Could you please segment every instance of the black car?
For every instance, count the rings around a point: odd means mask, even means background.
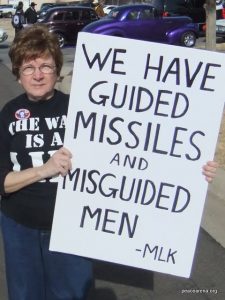
[[[199,24],[199,28],[201,31],[203,27],[204,29],[204,25],[206,22],[206,12],[204,7],[206,2],[206,0],[164,0],[164,4],[165,14],[174,16],[179,15],[190,16],[194,23],[198,23]],[[225,0],[216,0],[216,18],[217,20],[225,18]]]
[[[165,10],[168,14],[169,15],[175,16],[177,15],[181,16],[181,15],[190,17],[194,23],[199,23],[197,24],[205,23],[206,18],[206,14],[204,6],[205,2],[205,0],[166,0],[165,3]]]
[[[94,9],[87,7],[77,6],[73,6],[65,5],[67,6],[57,7],[51,8],[47,10],[46,15],[42,18],[38,19],[38,22],[45,24],[48,26],[50,32],[56,33],[59,39],[60,47],[62,47],[66,44],[70,44],[74,45],[76,43],[78,32],[85,26],[90,23],[99,19]]]

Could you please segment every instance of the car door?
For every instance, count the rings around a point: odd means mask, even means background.
[[[49,27],[51,31],[55,32],[60,31],[64,32],[65,30],[64,25],[64,11],[55,11],[51,12],[48,12],[42,22],[47,24]]]
[[[79,9],[74,9],[76,10],[70,10],[66,11],[66,12],[64,16],[64,21],[66,25],[66,29],[68,40],[68,41],[72,41],[76,40],[78,32],[81,30],[80,18]]]
[[[94,14],[94,10],[92,16],[92,10],[88,9],[76,8],[78,9],[73,9],[65,14],[64,21],[66,22],[68,38],[72,41],[77,38],[78,32],[81,31],[82,28],[89,23],[94,20],[97,20],[97,16]]]
[[[121,32],[124,32],[124,35],[129,38],[138,39],[142,39],[143,33],[142,35],[142,30],[140,26],[139,13],[140,15],[140,8],[136,7],[133,8],[126,12],[126,16],[121,16],[120,19],[121,19],[118,23],[117,21],[117,25],[121,30]]]
[[[121,29],[121,32],[124,32],[124,36],[134,39],[145,40],[146,38],[146,31],[144,27],[146,22],[143,22],[145,18],[139,18],[142,13],[143,8],[142,8],[138,6],[135,7],[131,8],[127,11],[125,9],[125,15],[123,12],[123,14],[119,16],[120,21],[117,22],[117,26]],[[148,21],[147,24],[148,26]]]
[[[149,41],[162,42],[166,41],[166,31],[167,27],[170,23],[165,21],[162,17],[158,16],[157,11],[153,8],[142,8],[144,7],[140,8],[136,14],[136,27],[135,32],[137,40],[138,39]]]

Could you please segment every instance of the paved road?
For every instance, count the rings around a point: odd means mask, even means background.
[[[214,299],[221,300],[225,300],[225,249],[221,246],[207,233],[201,228],[199,236],[191,278],[187,279],[158,273],[154,273],[154,289],[152,292],[152,273],[147,271],[109,264],[95,263],[96,283],[95,296],[91,295],[91,300],[97,299],[102,300],[148,300],[152,299],[157,300],[209,300]],[[6,59],[7,47],[3,45],[0,49],[0,107],[7,101],[16,95],[21,92],[21,88],[16,81],[9,70],[10,62]],[[0,300],[7,300],[3,253],[1,235],[0,236]],[[64,70],[65,74],[71,67],[73,60],[73,50],[69,49],[64,50],[65,63],[66,65]]]

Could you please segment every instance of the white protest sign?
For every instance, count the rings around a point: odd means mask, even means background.
[[[80,33],[77,44],[65,140],[65,146],[73,152],[73,168],[67,176],[59,182],[50,249],[122,264],[186,277],[190,275],[207,189],[207,184],[202,174],[202,166],[209,160],[213,159],[223,108],[224,97],[222,81],[225,76],[225,62],[223,54],[134,40],[84,33]]]

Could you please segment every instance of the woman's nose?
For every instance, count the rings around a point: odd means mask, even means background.
[[[35,68],[33,75],[34,78],[39,78],[37,79],[44,77],[44,73],[41,71],[39,67]]]

